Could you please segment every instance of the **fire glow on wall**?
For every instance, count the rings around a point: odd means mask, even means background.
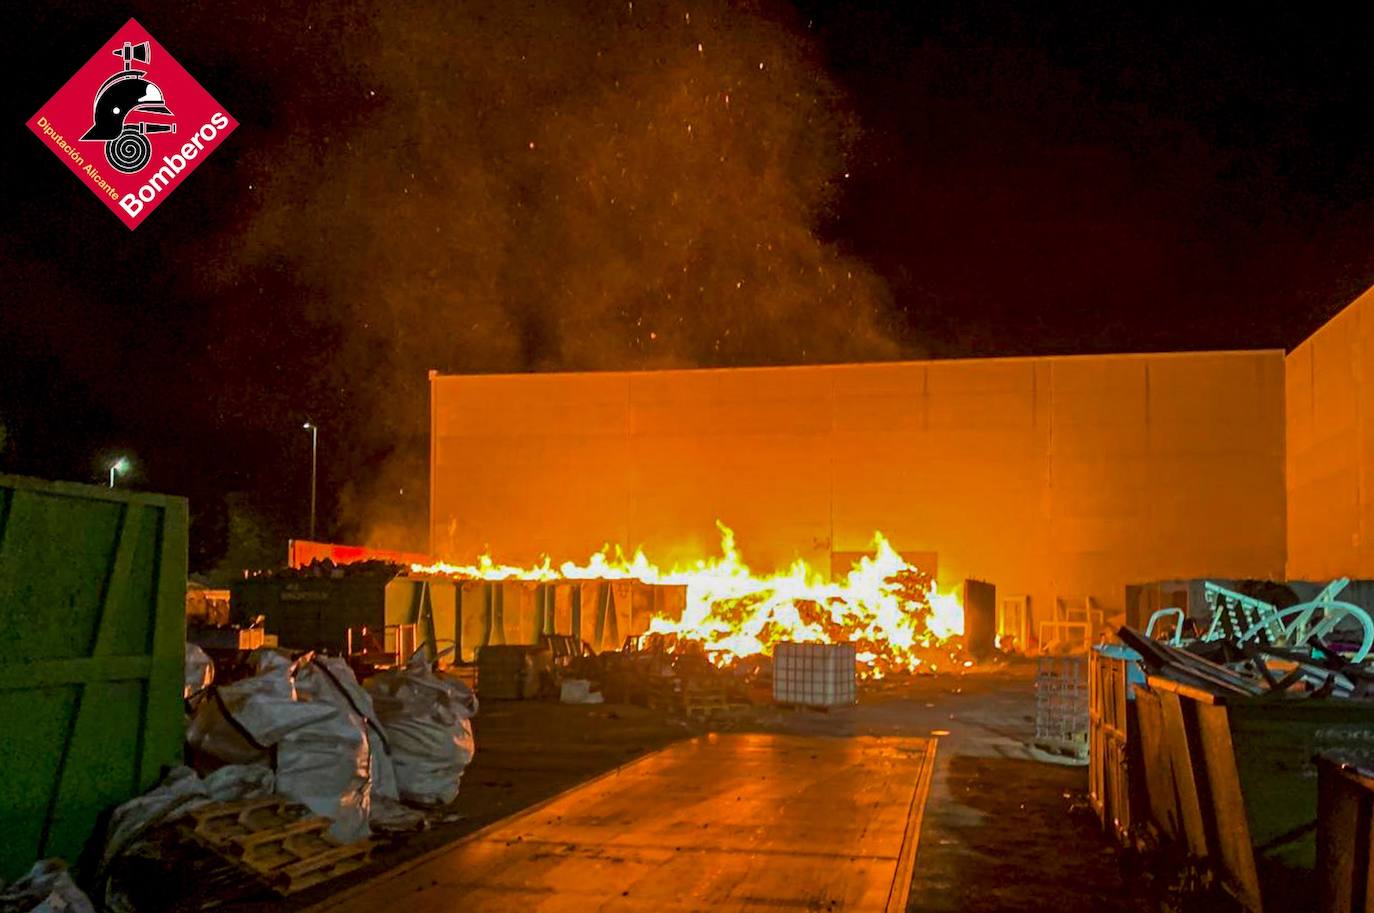
[[[1121,608],[1126,583],[1188,576],[1279,577],[1285,568],[1283,352],[1261,351],[922,362],[814,367],[566,374],[431,376],[431,552],[464,564],[485,553],[512,564],[582,559],[608,543],[643,549],[663,567],[686,565],[717,552],[717,519],[731,526],[751,567],[763,573],[784,570],[800,559],[813,568],[830,568],[833,553],[867,552],[878,530],[900,554],[938,554],[938,589],[950,593],[967,576],[992,581],[1001,593],[1026,593],[1037,617],[1060,601]]]

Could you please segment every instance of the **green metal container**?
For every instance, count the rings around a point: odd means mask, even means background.
[[[549,618],[558,611],[550,606],[555,597],[546,593],[546,586],[533,581],[511,580],[465,580],[455,583],[458,589],[457,654],[463,662],[474,662],[482,648],[488,646],[535,645]]]
[[[0,724],[4,735],[0,766],[0,878],[11,880],[24,873],[37,858],[57,856],[79,865],[102,813],[154,786],[166,767],[181,762],[184,731],[182,695],[185,594],[187,563],[187,507],[184,499],[0,475],[0,662]]]
[[[1361,751],[1347,751],[1318,756],[1318,822],[1316,868],[1320,913],[1374,913],[1374,751],[1366,748]]]
[[[457,586],[453,581],[439,578],[412,577],[401,573],[341,573],[337,576],[257,576],[235,582],[231,588],[231,616],[237,624],[246,624],[258,616],[265,616],[265,631],[278,637],[280,646],[296,650],[325,649],[342,654],[346,649],[349,628],[366,628],[380,630],[389,625],[416,624],[418,641],[427,646],[432,656],[455,645],[460,628]]]
[[[1313,758],[1318,752],[1367,744],[1374,721],[1374,701],[1304,698],[1224,698],[1154,675],[1147,681],[1160,709],[1159,729],[1145,719],[1146,706],[1137,695],[1146,765],[1168,770],[1171,784],[1149,785],[1153,809],[1161,832],[1173,833],[1192,856],[1208,860],[1244,909],[1252,913],[1311,910],[1315,904],[1312,875],[1316,861],[1317,771]],[[1158,794],[1168,789],[1174,802],[1157,802]]]

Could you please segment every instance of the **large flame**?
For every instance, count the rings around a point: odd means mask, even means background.
[[[964,633],[964,612],[957,595],[938,592],[932,576],[907,563],[880,532],[874,535],[871,554],[860,559],[843,580],[831,582],[799,558],[785,571],[765,576],[753,573],[742,558],[732,530],[718,521],[722,555],[663,571],[639,550],[629,559],[619,547],[607,546],[580,565],[569,561],[555,567],[548,558],[528,568],[499,564],[486,554],[473,565],[412,565],[412,571],[481,579],[638,579],[648,583],[686,585],[686,606],[680,618],[654,617],[648,632],[699,644],[718,665],[751,656],[771,654],[778,642],[854,643],[859,661],[876,677],[892,671],[938,670],[941,664],[957,663],[960,658],[952,641]]]

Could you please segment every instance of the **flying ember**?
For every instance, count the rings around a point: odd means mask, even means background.
[[[721,536],[721,555],[663,571],[639,550],[629,559],[619,547],[606,546],[583,564],[568,562],[556,567],[548,558],[530,567],[503,566],[485,554],[474,565],[413,565],[412,571],[478,579],[638,579],[648,583],[686,585],[686,606],[680,617],[654,616],[647,633],[669,635],[671,640],[697,644],[720,666],[748,656],[771,655],[777,642],[854,643],[860,664],[873,676],[960,665],[959,640],[964,632],[964,610],[956,595],[939,593],[932,575],[906,562],[881,533],[875,533],[870,554],[860,559],[842,580],[830,581],[799,558],[784,572],[765,575],[753,573],[743,559],[731,529],[717,521]]]

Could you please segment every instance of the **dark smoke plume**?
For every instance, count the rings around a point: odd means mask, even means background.
[[[427,370],[473,372],[795,363],[891,358],[901,353],[885,329],[886,292],[875,274],[822,239],[823,221],[842,184],[856,125],[801,26],[787,11],[721,2],[687,4],[570,2],[348,5],[312,27],[332,29],[338,119],[310,135],[286,128],[248,154],[260,201],[224,279],[238,283],[254,271],[286,269],[314,293],[304,297],[305,320],[339,329],[329,386],[351,400],[371,467],[359,466],[343,506],[378,544],[423,545],[423,534],[399,535],[394,526],[423,529],[423,511],[399,510],[398,491],[424,487]],[[279,113],[283,125],[309,122],[321,99],[301,92]]]

